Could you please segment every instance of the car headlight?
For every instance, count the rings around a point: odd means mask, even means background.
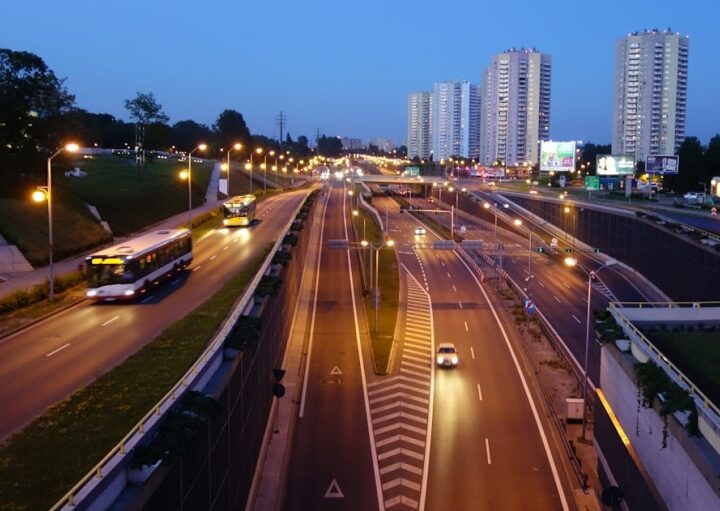
[[[97,291],[95,290],[88,290],[86,294],[87,297],[93,297],[97,295]]]
[[[437,363],[439,364],[443,362],[443,357],[440,355],[438,355],[436,361],[437,359]]]
[[[228,219],[223,219],[223,223],[224,225],[228,225],[229,222]]]
[[[458,357],[455,355],[454,355],[451,360],[453,365],[457,365],[458,361]]]
[[[126,290],[124,293],[125,296],[130,296],[134,295],[134,290]]]

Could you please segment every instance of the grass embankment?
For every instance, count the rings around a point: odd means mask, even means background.
[[[97,207],[102,218],[107,221],[115,235],[124,236],[188,209],[188,182],[179,178],[179,172],[187,167],[187,163],[176,160],[157,160],[148,164],[143,173],[138,173],[133,161],[114,156],[103,156],[80,160],[74,164],[89,174],[82,178],[58,176],[57,185]],[[192,172],[192,190],[193,208],[203,204],[214,163],[193,163]]]
[[[269,251],[268,247],[220,290],[189,315],[170,326],[158,337],[124,362],[66,400],[54,406],[22,431],[13,436],[0,449],[0,508],[16,510],[47,509],[59,499],[117,444],[127,433],[180,378],[197,358],[248,283],[258,270]]]
[[[67,177],[58,172],[54,173],[53,192],[53,235],[55,260],[59,260],[111,241],[111,236],[98,223],[87,208],[86,203],[97,207],[102,219],[108,222],[115,236],[124,236],[173,215],[187,210],[188,200],[187,182],[180,180],[177,173],[187,164],[174,160],[159,160],[149,164],[140,178],[132,161],[115,156],[97,156],[92,159],[83,159],[72,163],[87,173],[86,177]],[[48,213],[46,204],[34,204],[29,198],[0,199],[0,231],[10,243],[16,244],[34,267],[48,263]],[[195,207],[203,203],[212,168],[211,164],[197,163],[193,165],[192,196]]]
[[[393,343],[399,303],[399,274],[396,256],[394,248],[386,247],[379,250],[378,281],[378,286],[381,291],[380,300],[380,306],[377,312],[373,309],[369,293],[365,293],[364,300],[366,315],[368,320],[376,374],[386,374]],[[360,207],[359,214],[354,221],[358,238],[363,239],[363,228],[365,232],[365,239],[376,244],[384,242],[383,233],[375,222],[375,218]],[[366,267],[369,273],[369,257],[375,258],[375,250],[370,249],[361,251],[361,257],[366,258]],[[370,276],[373,280],[374,287],[374,276]]]
[[[699,387],[714,404],[720,407],[720,373],[717,369],[720,365],[720,332],[685,331],[656,330],[646,334],[651,340],[693,383]]]

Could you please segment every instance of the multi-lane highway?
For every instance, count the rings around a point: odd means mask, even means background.
[[[47,408],[98,377],[138,350],[178,318],[187,314],[214,293],[234,274],[276,240],[307,192],[296,191],[269,198],[258,205],[258,223],[249,229],[217,229],[195,244],[193,264],[185,274],[155,289],[139,303],[117,304],[96,304],[84,302],[0,341],[0,410],[0,438],[4,438],[28,423]]]
[[[553,456],[553,443],[514,353],[509,337],[478,281],[454,253],[416,248],[413,228],[418,222],[401,214],[393,200],[375,198],[375,206],[389,215],[391,237],[396,240],[402,292],[402,312],[389,375],[373,375],[367,351],[367,321],[362,311],[357,276],[351,277],[354,259],[350,251],[324,249],[318,267],[322,269],[316,284],[317,295],[308,344],[307,387],[303,393],[294,450],[289,468],[285,507],[289,509],[336,509],[341,501],[343,509],[495,509],[568,509],[567,489]],[[323,216],[323,240],[348,238],[345,194],[341,185],[336,183]],[[460,367],[448,370],[435,369],[433,348],[439,341],[454,341],[460,353]]]

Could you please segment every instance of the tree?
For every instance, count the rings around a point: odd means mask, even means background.
[[[697,137],[687,137],[681,145],[678,151],[680,165],[680,169],[678,175],[674,177],[673,182],[676,186],[678,191],[682,192],[690,190],[697,190],[700,183],[704,183],[703,162],[703,147]]]
[[[288,146],[292,146],[294,143],[292,138],[289,132],[288,132],[286,136],[286,139],[285,144]]]
[[[116,118],[109,114],[92,113],[80,108],[73,108],[66,116],[66,128],[70,140],[70,134],[90,146],[96,144],[100,147],[113,148],[122,148],[133,142],[134,134],[134,126]]]
[[[218,117],[214,126],[217,137],[217,141],[221,147],[226,148],[235,143],[241,143],[246,147],[251,144],[252,137],[244,119],[241,113],[231,109],[225,109]]]
[[[138,92],[133,100],[125,100],[125,108],[129,110],[131,119],[140,124],[146,126],[153,122],[166,122],[170,119],[166,114],[162,112],[162,106],[156,100],[152,92],[146,93],[142,93]]]
[[[308,139],[306,136],[302,135],[298,137],[298,139],[297,144],[302,147],[308,148]]]
[[[709,182],[714,176],[720,176],[720,135],[716,134],[710,141],[704,155],[704,162],[703,167],[705,171],[704,176],[706,181]]]
[[[45,167],[42,163],[47,154],[59,145],[65,121],[63,115],[72,107],[75,97],[64,88],[64,80],[57,78],[40,57],[31,53],[0,48],[0,167],[4,170],[0,175],[0,188],[9,191],[11,187],[19,184],[25,176],[42,175]]]
[[[333,157],[337,157],[341,155],[343,146],[340,138],[336,137],[327,137],[324,135],[318,139],[318,150],[319,154],[326,156]]]
[[[184,120],[173,124],[170,142],[179,150],[184,151],[189,151],[196,147],[199,143],[206,142],[212,139],[212,131],[206,125],[198,123],[192,120]]]

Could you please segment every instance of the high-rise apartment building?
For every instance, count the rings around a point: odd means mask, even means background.
[[[466,81],[451,81],[451,82],[434,83],[432,97],[432,150],[434,162],[455,156],[474,158],[478,156],[480,97],[478,91],[478,86]]]
[[[498,160],[514,165],[526,161],[537,163],[539,156],[539,141],[549,139],[550,131],[551,56],[532,49],[511,49],[492,58],[491,65],[483,72],[480,124],[480,162],[488,165]]]
[[[432,123],[431,119],[432,111],[432,94],[429,92],[418,92],[409,94],[408,99],[408,124],[407,142],[408,158],[418,157],[422,159],[428,159],[431,152],[431,137]]]
[[[613,117],[612,153],[632,155],[638,160],[644,161],[649,154],[675,154],[685,137],[689,37],[667,31],[654,30],[634,33],[618,40],[616,48],[615,101]]]

